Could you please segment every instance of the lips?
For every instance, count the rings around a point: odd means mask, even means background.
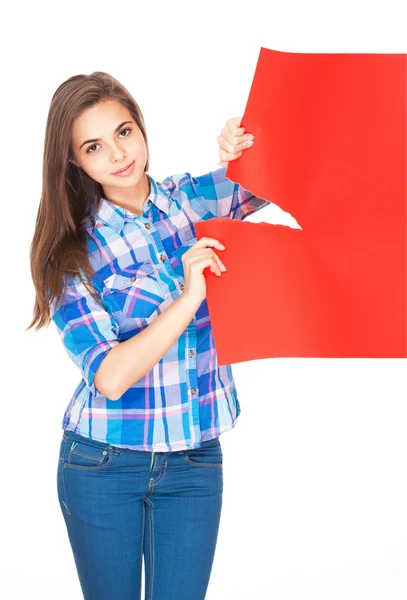
[[[117,171],[112,174],[116,174],[124,171],[134,163],[134,159],[133,161],[121,169],[120,169]]]

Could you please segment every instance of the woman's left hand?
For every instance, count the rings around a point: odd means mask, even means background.
[[[251,134],[245,134],[245,128],[239,126],[243,117],[239,117],[229,119],[217,139],[219,146],[219,156],[221,160],[218,164],[222,167],[227,167],[229,162],[236,159],[242,155],[244,149],[250,148],[253,144],[254,136]]]

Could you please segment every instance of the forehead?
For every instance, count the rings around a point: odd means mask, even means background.
[[[72,135],[74,142],[79,144],[87,138],[101,138],[110,136],[119,123],[123,121],[134,120],[128,109],[116,100],[105,100],[83,111],[74,121],[72,127]]]

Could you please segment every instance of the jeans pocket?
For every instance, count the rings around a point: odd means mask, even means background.
[[[220,443],[219,438],[214,438],[214,439],[203,442],[200,448],[196,448],[185,451],[185,460],[188,464],[200,467],[222,467],[223,463],[223,455]]]
[[[75,434],[67,436],[63,456],[63,467],[68,468],[86,470],[100,470],[106,468],[112,462],[113,452],[113,448],[108,444],[89,439],[85,437]]]

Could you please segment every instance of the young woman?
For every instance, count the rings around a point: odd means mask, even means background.
[[[145,598],[157,600],[200,600],[205,597],[214,556],[222,504],[223,470],[220,434],[233,428],[241,412],[230,365],[219,367],[206,300],[205,267],[220,276],[225,267],[217,252],[224,248],[217,239],[206,238],[196,241],[194,222],[217,217],[241,219],[269,204],[225,178],[227,162],[240,156],[253,136],[245,135],[239,119],[230,119],[218,138],[222,168],[196,178],[187,172],[156,182],[149,172],[149,151],[144,121],[139,106],[122,84],[104,72],[73,76],[59,86],[52,99],[46,126],[43,169],[43,188],[31,250],[31,266],[36,295],[33,324],[39,329],[53,320],[67,353],[81,371],[81,379],[65,411],[57,474],[58,495],[85,600],[140,600],[143,555],[145,563]]]

